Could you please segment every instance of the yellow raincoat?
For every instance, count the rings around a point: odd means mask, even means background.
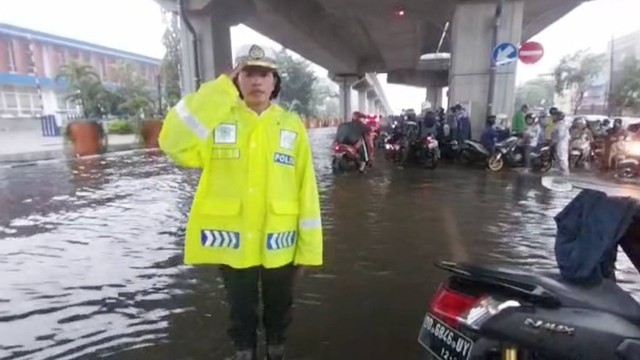
[[[239,98],[238,90],[227,75],[222,75],[216,80],[203,84],[196,93],[186,95],[167,115],[159,138],[160,148],[175,162],[183,167],[201,168],[202,172],[191,210],[186,233],[185,264],[225,264],[237,269],[262,265],[267,268],[281,267],[290,263],[310,266],[321,265],[323,260],[322,231],[318,193],[309,140],[303,123],[298,116],[273,104],[259,116]]]

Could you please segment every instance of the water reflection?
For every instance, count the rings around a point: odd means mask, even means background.
[[[177,170],[160,153],[134,152],[69,162],[51,162],[35,167],[0,169],[0,275],[0,359],[71,359],[101,356],[123,359],[220,359],[229,349],[224,335],[228,316],[216,267],[187,267],[182,264],[182,237],[198,172]],[[435,171],[399,170],[382,165],[366,176],[352,175],[333,177],[329,160],[331,129],[318,129],[311,134],[318,177],[326,235],[326,267],[309,275],[299,287],[296,316],[291,335],[293,359],[413,359],[417,353],[416,335],[431,292],[445,274],[435,271],[431,264],[438,259],[465,259],[516,264],[535,269],[554,268],[553,251],[554,222],[550,215],[557,213],[576,193],[552,193],[541,187],[535,176],[469,170],[443,166]],[[620,277],[627,288],[640,291],[627,260],[621,259]]]

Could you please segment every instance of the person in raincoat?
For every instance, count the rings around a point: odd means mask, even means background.
[[[565,117],[564,113],[557,111],[552,114],[554,125],[551,142],[555,149],[555,153],[557,164],[564,175],[569,175],[569,154],[570,132],[571,121]]]
[[[205,83],[194,93],[186,95],[167,115],[159,138],[160,148],[177,164],[185,167],[203,169],[194,198],[186,230],[185,263],[192,265],[219,265],[230,305],[231,321],[229,334],[238,352],[229,359],[242,360],[256,360],[259,297],[261,293],[264,306],[263,322],[265,329],[268,360],[284,359],[285,334],[291,319],[294,281],[305,266],[320,266],[323,262],[322,233],[319,200],[310,144],[304,124],[298,116],[271,102],[278,94],[281,83],[273,50],[255,45],[246,45],[239,49],[235,67],[231,73]]]

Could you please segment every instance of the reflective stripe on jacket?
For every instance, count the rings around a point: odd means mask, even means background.
[[[261,265],[268,268],[278,267],[291,263],[313,266],[322,264],[322,233],[318,193],[310,145],[306,129],[298,116],[272,103],[260,116],[248,108],[229,77],[224,75],[213,81],[205,83],[196,93],[186,95],[167,115],[160,136],[160,147],[177,165],[203,169],[193,202],[187,226],[185,256],[186,264],[224,264],[236,268],[244,268]]]

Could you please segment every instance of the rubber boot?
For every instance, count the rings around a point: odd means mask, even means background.
[[[257,360],[257,357],[256,350],[244,350],[236,352],[236,354],[224,360]]]
[[[285,360],[285,347],[282,345],[271,345],[267,347],[267,355],[266,360]]]

